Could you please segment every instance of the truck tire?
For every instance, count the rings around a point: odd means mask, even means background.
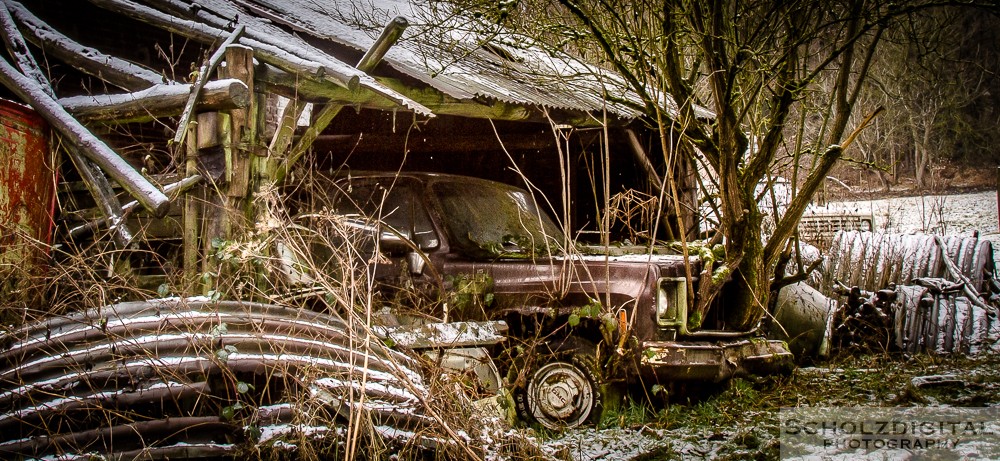
[[[518,417],[529,423],[537,423],[551,430],[562,430],[599,422],[603,408],[602,393],[594,347],[585,341],[568,340],[554,348],[543,347],[536,349],[535,357],[522,357],[518,362],[526,372],[524,382],[514,387],[513,394]]]

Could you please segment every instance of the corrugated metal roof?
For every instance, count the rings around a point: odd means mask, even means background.
[[[483,32],[483,24],[446,10],[446,4],[404,0],[372,0],[364,2],[337,1],[319,2],[308,0],[235,0],[245,6],[251,5],[286,19],[310,34],[363,51],[369,48],[383,25],[396,16],[404,16],[411,25],[398,44],[389,50],[384,60],[395,69],[457,99],[485,98],[513,104],[598,113],[605,108],[614,115],[630,118],[638,114],[626,105],[606,101],[605,92],[641,104],[639,98],[628,89],[620,77],[565,56],[554,56],[524,39],[495,30]]]
[[[629,106],[607,100],[605,94],[642,104],[639,99],[616,74],[587,65],[566,55],[556,56],[520,37],[498,31],[486,31],[483,24],[442,9],[441,4],[430,5],[419,0],[325,0],[143,0],[151,6],[175,12],[182,11],[216,27],[237,23],[245,25],[249,34],[260,40],[278,44],[286,44],[317,54],[325,54],[304,38],[305,34],[362,51],[370,47],[385,24],[396,16],[404,16],[411,23],[403,37],[387,54],[384,61],[397,71],[416,79],[451,97],[462,100],[493,100],[513,104],[596,113],[606,110],[617,117],[632,118],[638,114]],[[399,102],[407,102],[390,90],[363,78],[362,84],[380,92]]]

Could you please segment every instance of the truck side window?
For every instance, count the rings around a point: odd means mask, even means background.
[[[339,212],[359,211],[368,217],[379,218],[385,223],[405,234],[409,234],[414,243],[423,250],[436,249],[439,245],[439,240],[427,211],[420,199],[412,184],[400,180],[386,193],[386,187],[378,182],[365,182],[357,181],[353,183],[348,194],[358,208],[350,211],[353,206],[347,206],[343,203],[336,204]],[[381,212],[379,208],[381,203]]]

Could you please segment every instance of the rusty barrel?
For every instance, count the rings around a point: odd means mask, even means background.
[[[28,277],[41,272],[44,267],[54,228],[55,178],[50,159],[47,136],[48,128],[44,120],[30,108],[10,101],[0,99],[0,300],[24,299]]]

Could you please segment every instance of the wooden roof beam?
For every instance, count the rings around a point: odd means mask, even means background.
[[[183,85],[158,85],[138,92],[119,94],[90,95],[62,98],[57,101],[69,112],[83,122],[102,123],[125,123],[150,121],[156,118],[180,115],[193,87],[189,84]],[[234,79],[224,79],[209,82],[205,85],[195,106],[195,112],[216,111],[228,111],[233,109],[249,107],[250,95],[248,87],[241,81]]]
[[[497,120],[548,123],[548,120],[541,109],[531,106],[512,104],[499,101],[480,101],[456,99],[430,87],[417,88],[408,85],[399,80],[386,78],[378,78],[382,84],[425,106],[435,114]],[[361,90],[353,92],[334,87],[315,80],[291,74],[268,66],[257,73],[258,78],[267,90],[291,98],[303,98],[311,102],[322,104],[333,104],[388,111],[399,110],[399,106],[374,93]],[[557,114],[557,121],[579,127],[590,127],[601,125],[597,119],[586,114],[559,110],[550,110]]]
[[[324,80],[348,89],[357,89],[361,77],[356,73],[348,71],[351,67],[329,59],[320,60],[317,56],[302,57],[295,50],[273,44],[251,37],[242,37],[238,43],[254,49],[256,57],[262,61],[289,72],[311,76],[317,79]],[[210,44],[224,39],[230,33],[218,27],[173,16],[150,7],[127,0],[89,0],[95,5],[106,10],[116,12],[167,31],[201,42]]]

